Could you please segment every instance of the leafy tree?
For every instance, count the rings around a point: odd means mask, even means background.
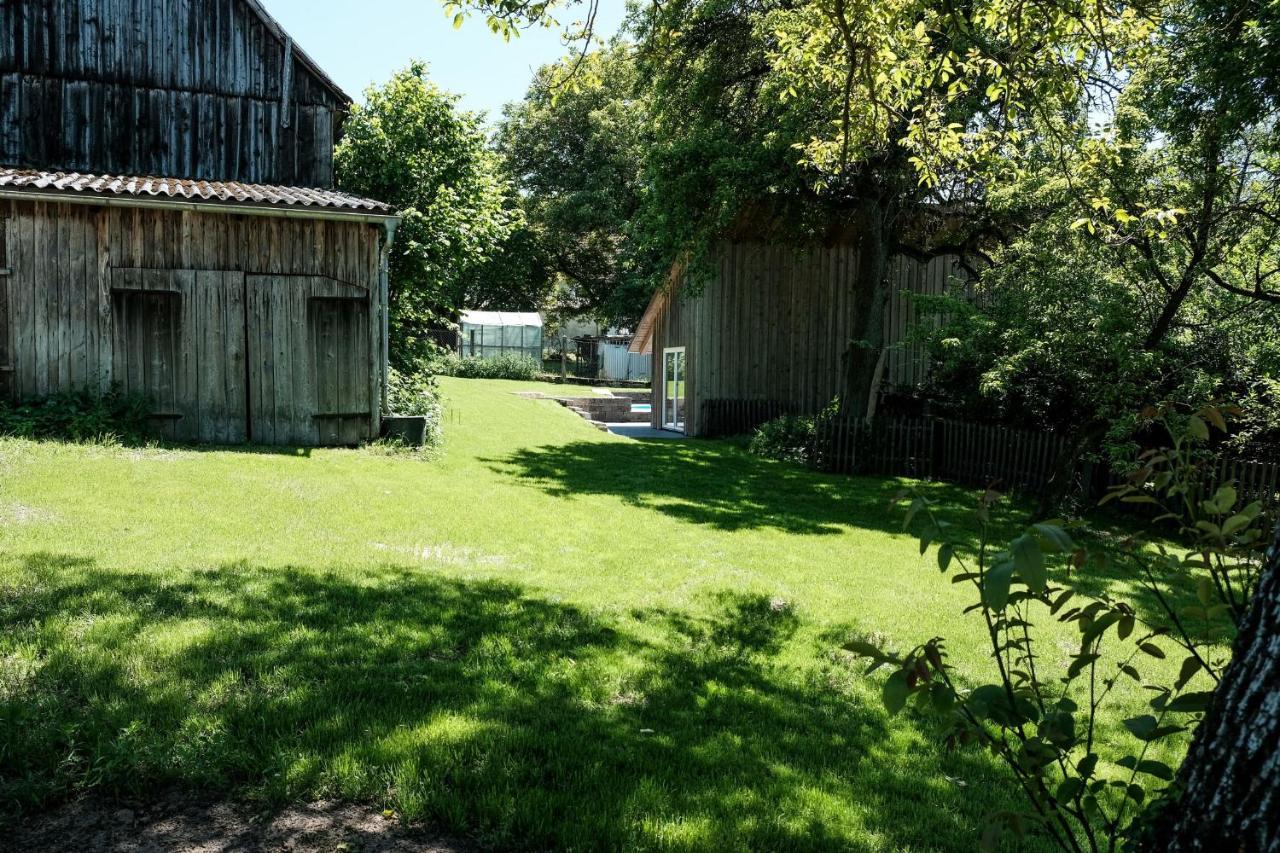
[[[695,261],[721,232],[748,213],[782,223],[799,236],[816,234],[835,215],[856,217],[863,236],[856,279],[858,327],[848,354],[848,402],[856,411],[868,406],[882,344],[889,262],[896,253],[920,256],[952,251],[969,243],[964,233],[939,240],[924,203],[962,207],[983,195],[986,184],[977,173],[1017,149],[1017,134],[1037,118],[1032,107],[1048,115],[1079,109],[1102,40],[1143,38],[1147,23],[1102,0],[1064,9],[1057,4],[989,0],[957,9],[914,0],[877,4],[830,0],[778,3],[773,0],[674,0],[636,6],[630,28],[640,42],[641,75],[650,85],[655,141],[648,158],[650,241],[667,261],[689,254]],[[579,35],[588,34],[596,3],[478,0],[454,8],[478,8],[497,29],[514,22],[549,23],[555,14],[577,7],[587,14]],[[572,89],[571,74],[587,62],[581,53],[555,86]]]
[[[504,241],[521,222],[497,158],[488,146],[479,115],[457,109],[457,97],[444,92],[428,79],[426,64],[415,62],[382,86],[367,89],[365,105],[354,106],[334,157],[339,187],[395,205],[402,218],[391,256],[390,305],[393,365],[404,371],[431,346],[428,330],[454,317],[458,311],[489,299],[478,287],[490,281],[477,271],[486,260],[502,249]]]
[[[1275,8],[1218,6],[1198,0],[1175,0],[1139,9],[1149,25],[1120,31],[1131,36],[1095,49],[1110,70],[1089,82],[1072,114],[1036,116],[1014,150],[996,157],[984,207],[989,221],[997,223],[978,287],[984,297],[975,305],[951,307],[953,320],[933,338],[941,368],[935,382],[972,411],[997,409],[1005,418],[1073,429],[1076,438],[1058,466],[1063,473],[1078,456],[1095,450],[1106,435],[1113,450],[1127,451],[1137,405],[1147,399],[1264,398],[1280,367],[1280,293],[1275,282],[1280,273],[1280,170],[1276,140],[1277,92],[1274,74],[1252,59],[1277,29]],[[1042,509],[1049,511],[1068,483],[1059,475],[1043,498]],[[1271,424],[1259,423],[1250,431],[1255,439],[1275,432]]]
[[[559,85],[569,70],[563,62],[539,69],[524,100],[508,106],[495,138],[496,146],[519,191],[529,227],[541,247],[547,268],[558,277],[557,308],[563,313],[591,315],[612,324],[634,323],[645,307],[661,262],[644,236],[644,162],[649,143],[647,98],[639,82],[631,49],[623,43],[591,54],[578,63],[574,87]]]
[[[1147,413],[1172,438],[1168,448],[1143,454],[1141,467],[1108,497],[1156,509],[1158,519],[1114,551],[1055,521],[1030,525],[1002,547],[994,545],[990,510],[1000,496],[988,489],[977,507],[978,544],[972,544],[921,495],[910,502],[905,525],[919,533],[922,553],[935,545],[938,568],[954,582],[971,586],[976,602],[965,611],[982,620],[991,650],[991,668],[971,687],[953,674],[944,637],[935,637],[903,653],[857,639],[846,647],[890,672],[882,691],[887,710],[896,714],[910,702],[951,717],[950,739],[983,745],[1008,766],[1027,799],[1027,811],[994,814],[985,840],[992,843],[1002,831],[1042,831],[1063,850],[1109,850],[1146,832],[1143,806],[1154,795],[1179,796],[1164,742],[1198,726],[1206,711],[1221,706],[1218,694],[1249,697],[1226,712],[1234,722],[1212,737],[1244,740],[1240,711],[1264,707],[1279,671],[1265,649],[1277,641],[1277,624],[1258,622],[1277,612],[1275,553],[1267,564],[1262,553],[1269,541],[1261,502],[1244,502],[1233,484],[1212,485],[1205,451],[1212,427],[1226,431],[1223,413],[1211,407],[1186,415],[1167,408]],[[1235,792],[1254,809],[1231,810],[1210,785],[1196,791],[1194,803],[1218,802],[1220,840],[1232,849],[1269,849],[1250,840],[1277,837],[1269,806],[1275,787],[1250,788],[1250,773],[1275,776],[1280,714],[1261,714],[1264,737],[1253,736],[1238,755],[1197,736],[1209,768],[1230,769]],[[1124,733],[1108,733],[1103,717],[1118,683],[1135,681],[1151,694],[1150,711],[1124,720]],[[1073,571],[1091,560],[1103,560],[1151,603],[1088,592]],[[1054,619],[1077,628],[1080,641],[1064,659],[1041,629]],[[1221,655],[1221,639],[1238,628],[1251,655],[1231,661]],[[1175,654],[1180,658],[1177,676],[1153,676],[1146,662]],[[1174,821],[1187,838],[1212,838],[1194,816],[1184,820],[1179,812]],[[1196,770],[1182,772],[1183,785],[1199,778]],[[1164,544],[1170,533],[1181,548]]]

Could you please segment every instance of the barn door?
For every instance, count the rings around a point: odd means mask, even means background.
[[[249,400],[252,441],[265,444],[346,445],[358,443],[371,435],[376,411],[371,317],[368,291],[322,276],[250,276],[247,283],[249,366]]]
[[[159,432],[167,438],[223,444],[243,443],[248,437],[246,377],[245,274],[227,271],[116,269],[112,271],[113,382],[127,392],[144,394],[153,400],[153,417]]]
[[[374,369],[373,328],[368,291],[323,277],[246,275],[235,271],[116,269],[112,273],[113,352],[112,379],[127,392],[143,394],[152,399],[156,430],[166,438],[217,444],[255,443],[273,445],[350,445],[370,437],[377,422],[377,375]]]

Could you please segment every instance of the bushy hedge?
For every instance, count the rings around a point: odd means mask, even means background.
[[[805,464],[811,460],[815,435],[815,420],[811,417],[785,415],[763,423],[754,433],[749,444],[749,452],[762,457],[778,460]]]
[[[402,373],[392,368],[388,370],[388,404],[392,413],[399,415],[420,416],[426,417],[425,446],[432,447],[438,445],[443,435],[443,406],[435,376],[425,371]]]
[[[130,444],[144,443],[149,437],[148,422],[152,402],[143,395],[125,393],[117,386],[113,386],[106,394],[88,389],[61,392],[45,398],[29,399],[18,402],[0,401],[0,434],[25,438],[79,441],[118,441]]]
[[[535,380],[542,370],[541,362],[531,357],[509,353],[490,358],[468,357],[452,357],[444,363],[445,372],[452,376],[467,378],[525,380]]]

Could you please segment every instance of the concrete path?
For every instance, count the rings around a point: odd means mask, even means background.
[[[655,429],[646,424],[626,423],[611,423],[605,425],[609,432],[617,435],[635,439],[670,439],[681,440],[686,438],[685,434],[674,431]]]

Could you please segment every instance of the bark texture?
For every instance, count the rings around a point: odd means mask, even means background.
[[[1266,571],[1234,645],[1233,657],[1208,713],[1198,729],[1178,777],[1179,797],[1158,819],[1151,849],[1178,851],[1280,851],[1280,525],[1268,555]]]
[[[869,417],[874,410],[874,399],[878,392],[876,374],[885,340],[884,319],[888,296],[888,283],[890,248],[895,242],[888,226],[889,214],[880,200],[867,200],[862,205],[861,224],[864,230],[859,249],[859,262],[854,284],[855,313],[851,331],[853,336],[848,353],[847,391],[844,408],[849,414]]]

